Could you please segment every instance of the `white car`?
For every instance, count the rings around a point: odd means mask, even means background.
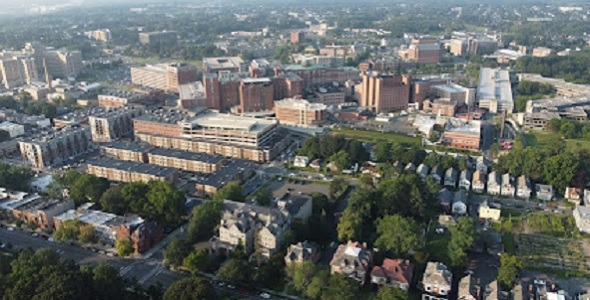
[[[14,231],[14,228],[12,227],[8,227],[7,230],[10,231]]]
[[[264,299],[269,299],[271,298],[270,294],[269,294],[265,292],[264,292],[260,294],[260,297]]]

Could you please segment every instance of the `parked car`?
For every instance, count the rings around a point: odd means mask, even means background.
[[[265,292],[264,292],[260,294],[260,297],[264,299],[269,299],[271,298],[270,294],[269,294]]]

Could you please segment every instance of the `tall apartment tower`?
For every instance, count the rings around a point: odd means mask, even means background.
[[[250,78],[241,80],[240,89],[240,113],[272,110],[274,106],[274,91],[272,81],[268,78]]]
[[[0,79],[4,88],[10,89],[30,83],[38,78],[38,73],[36,63],[34,57],[22,56],[15,56],[13,57],[0,57]]]
[[[371,107],[378,113],[387,112],[397,110],[407,109],[410,98],[410,90],[411,78],[407,76],[381,75],[374,73],[366,73],[362,75],[361,96],[360,105],[364,107]]]

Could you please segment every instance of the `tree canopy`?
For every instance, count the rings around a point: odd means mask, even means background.
[[[189,278],[184,278],[175,282],[168,288],[164,294],[163,299],[166,300],[202,300],[215,299],[217,295],[211,283],[206,279],[198,277],[187,277]]]
[[[400,257],[412,250],[416,250],[419,245],[420,237],[420,231],[418,226],[412,218],[405,218],[399,215],[389,215],[377,220],[377,232],[379,236],[374,244],[383,251],[393,252],[394,257]]]

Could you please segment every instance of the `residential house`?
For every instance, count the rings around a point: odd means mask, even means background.
[[[432,177],[436,183],[440,184],[442,182],[443,178],[443,172],[442,168],[438,166],[434,166],[430,171],[430,177]]]
[[[488,174],[489,170],[489,161],[483,156],[479,156],[477,157],[476,166],[476,170],[479,171],[484,174]]]
[[[433,300],[446,299],[451,292],[452,286],[452,274],[450,270],[444,264],[437,262],[428,262],[424,273],[422,282],[423,288],[422,300]]]
[[[366,162],[362,165],[361,169],[361,173],[364,174],[368,174],[376,178],[381,178],[381,173],[377,164],[373,162]]]
[[[575,187],[570,187],[569,185],[566,189],[565,193],[565,197],[569,202],[577,204],[580,204],[582,200],[583,193],[583,189]]]
[[[366,244],[362,244],[359,242],[354,242],[350,241],[346,244],[343,244],[338,247],[330,263],[331,271],[332,274],[338,273],[343,274],[355,280],[364,285],[370,272],[369,269],[372,263],[373,257],[372,253],[366,246]]]
[[[590,207],[578,205],[573,211],[573,215],[576,225],[577,226],[579,231],[585,233],[590,233]]]
[[[423,179],[421,180],[426,180],[427,177],[429,173],[430,169],[428,166],[422,163],[422,164],[419,165],[417,169],[417,174]]]
[[[453,194],[446,188],[444,188],[438,191],[438,201],[441,206],[445,212],[447,212],[451,211],[451,208],[453,200]]]
[[[220,225],[218,229],[218,234],[211,239],[211,250],[217,252],[230,252],[236,250],[239,246],[243,248],[245,253],[250,254],[256,247],[264,258],[268,258],[273,254],[280,249],[280,244],[286,231],[290,228],[291,221],[291,217],[287,211],[269,207],[265,207],[252,204],[242,203],[228,200],[224,200],[222,208]],[[258,243],[257,248],[254,243]]]
[[[487,190],[488,194],[493,195],[500,195],[501,193],[502,182],[498,174],[494,171],[488,174],[487,186]]]
[[[487,285],[485,289],[483,300],[501,300],[500,296],[501,292],[499,284],[497,280],[494,280],[494,281]]]
[[[405,170],[411,172],[415,172],[416,170],[416,166],[411,162],[406,165]]]
[[[514,178],[509,174],[507,173],[502,175],[501,195],[505,196],[514,197],[515,193],[515,191]]]
[[[480,219],[484,219],[491,220],[496,222],[500,220],[501,212],[501,207],[498,203],[498,205],[489,205],[487,200],[484,200],[480,205],[478,210],[478,214]]]
[[[293,163],[294,167],[304,168],[308,166],[309,162],[310,162],[309,157],[305,156],[295,156],[294,159]]]
[[[553,187],[550,185],[540,184],[536,184],[535,187],[535,191],[537,199],[545,201],[552,201],[554,197]]]
[[[480,171],[478,170],[473,173],[472,182],[472,190],[477,193],[482,193],[485,189],[485,182],[486,184],[485,175]]]
[[[410,262],[409,260],[399,259],[393,259],[385,258],[381,266],[374,266],[371,272],[371,282],[380,285],[386,285],[399,288],[405,291],[408,291],[412,279],[414,266]]]
[[[452,167],[448,169],[447,169],[445,173],[444,181],[444,185],[450,187],[454,188],[457,186],[458,174],[457,170]]]
[[[309,165],[311,168],[317,171],[320,171],[321,167],[321,160],[319,159],[314,159],[316,160],[311,161]]]
[[[284,259],[287,266],[293,263],[300,263],[306,261],[308,261],[314,264],[318,262],[321,256],[320,247],[316,244],[312,242],[305,241],[290,245],[287,250],[287,253]]]
[[[466,169],[461,172],[459,178],[459,188],[465,189],[465,190],[469,191],[471,187],[472,179],[472,172]]]
[[[468,198],[467,194],[464,190],[460,190],[455,193],[452,206],[452,214],[455,215],[465,215],[467,212],[467,202]]]
[[[480,288],[476,285],[476,281],[472,275],[468,274],[460,280],[458,287],[458,300],[479,300]]]
[[[523,175],[518,177],[517,182],[517,197],[525,199],[529,199],[532,193],[531,186],[529,179]]]
[[[510,295],[512,300],[525,300],[527,297],[528,296],[524,293],[528,290],[524,289],[523,289],[522,285],[519,280],[510,293],[512,295]],[[583,300],[587,300],[589,299],[584,299]]]

